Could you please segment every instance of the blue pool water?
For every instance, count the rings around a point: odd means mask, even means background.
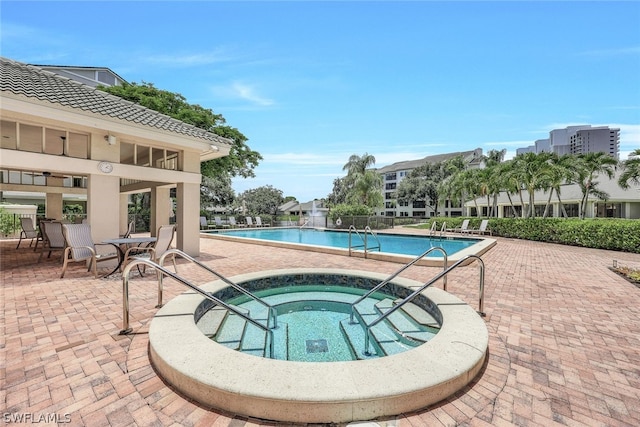
[[[268,229],[235,230],[227,231],[214,231],[210,233],[218,233],[243,238],[259,239],[272,241],[313,245],[349,249],[349,232],[312,229],[286,228],[273,228]],[[380,244],[380,252],[392,253],[404,255],[417,256],[423,253],[431,247],[442,247],[450,255],[471,246],[480,241],[480,239],[461,239],[449,237],[438,237],[380,234],[376,234]],[[371,249],[379,243],[369,234],[367,240],[367,245],[370,251],[379,249]],[[362,245],[362,240],[353,232],[352,237],[352,246]],[[441,252],[435,251],[427,256],[438,257],[442,256]],[[363,233],[359,234],[364,237]]]
[[[291,287],[277,288],[259,292],[259,296],[276,309],[278,327],[274,330],[274,359],[308,362],[331,362],[380,357],[407,351],[432,338],[439,330],[419,324],[400,310],[387,320],[373,328],[372,354],[363,354],[364,340],[363,322],[369,323],[379,317],[389,306],[394,297],[377,292],[359,303],[355,308],[355,323],[350,323],[351,303],[365,291],[349,288],[305,285],[295,287],[295,292]],[[249,354],[264,357],[267,340],[264,331],[254,325],[247,324],[231,313],[220,327],[214,338],[218,343]],[[261,304],[243,295],[227,301],[244,311],[265,325],[267,318],[266,308]],[[405,335],[421,337],[419,342],[408,341]]]

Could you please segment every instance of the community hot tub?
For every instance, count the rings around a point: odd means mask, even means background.
[[[440,289],[430,287],[423,292],[424,305],[442,323],[439,332],[427,342],[404,352],[383,357],[362,360],[331,362],[300,362],[259,357],[230,349],[209,339],[196,325],[206,299],[198,294],[187,292],[173,299],[158,311],[151,323],[149,333],[151,360],[160,375],[181,393],[203,404],[237,414],[269,420],[305,423],[332,423],[371,420],[417,410],[446,398],[470,383],[480,370],[487,354],[488,332],[483,320],[470,306]],[[250,289],[256,284],[277,286],[282,280],[290,284],[292,280],[313,281],[320,276],[325,283],[332,276],[340,286],[348,281],[366,286],[383,281],[387,276],[363,271],[327,269],[293,269],[266,271],[236,276],[230,280]],[[407,289],[419,287],[423,283],[396,277],[389,288],[406,294]],[[209,293],[224,293],[227,286],[223,281],[215,281],[201,287]]]

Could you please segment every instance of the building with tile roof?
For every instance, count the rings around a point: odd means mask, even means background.
[[[151,231],[168,222],[174,208],[177,226],[177,247],[192,255],[199,255],[200,162],[228,155],[232,141],[45,69],[0,57],[0,134],[0,166],[1,172],[0,191],[39,192],[46,194],[46,217],[62,219],[63,194],[86,194],[88,217],[95,241],[116,237],[127,229],[127,194],[150,191],[152,204]],[[169,195],[171,188],[176,188],[176,207],[172,206]]]

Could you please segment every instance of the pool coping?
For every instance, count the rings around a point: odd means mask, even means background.
[[[194,319],[195,308],[205,299],[193,291],[183,293],[166,304],[152,319],[149,330],[149,349],[151,361],[158,373],[177,390],[204,405],[251,417],[276,421],[331,423],[368,420],[414,411],[440,401],[467,385],[479,372],[487,355],[488,331],[483,319],[468,305],[456,297],[438,288],[430,287],[422,293],[436,303],[444,316],[441,331],[427,343],[406,352],[376,359],[342,362],[294,362],[262,358],[238,352],[213,342],[198,329]],[[263,271],[230,277],[236,283],[282,274],[349,274],[383,281],[386,275],[363,271],[339,269],[306,268]],[[201,286],[206,292],[215,292],[229,285],[220,280]],[[421,282],[397,277],[393,283],[410,288],[421,286]]]
[[[415,256],[384,252],[369,251],[365,254],[363,250],[352,250],[350,253],[349,249],[307,244],[266,240],[245,237],[233,236],[227,234],[229,230],[220,231],[211,233],[201,231],[200,236],[206,238],[253,244],[257,245],[308,251],[337,255],[350,256],[404,264],[408,263],[413,260]],[[447,238],[449,237],[463,240],[472,238],[478,242],[453,254],[447,256],[447,264],[451,265],[469,255],[480,256],[497,244],[496,239],[488,238],[480,236],[466,236],[458,235],[452,236],[448,235],[443,237]],[[428,266],[435,266],[439,267],[443,266],[444,257],[432,256],[422,258],[415,265]],[[399,236],[411,236],[411,234],[395,233],[392,231],[383,230],[375,232],[381,234],[389,234]],[[469,258],[460,265],[466,265],[473,262],[474,258]],[[278,228],[293,228],[291,227],[270,227],[271,229]],[[340,231],[336,230],[325,229],[329,231]],[[423,237],[430,237],[423,235],[419,235]],[[253,230],[251,229],[240,229],[243,230]]]

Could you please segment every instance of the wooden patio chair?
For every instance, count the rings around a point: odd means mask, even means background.
[[[31,239],[30,242],[29,247],[31,247],[33,243],[33,240],[38,238],[38,234],[34,226],[32,218],[28,217],[20,217],[21,226],[21,230],[18,243],[15,249],[18,249],[21,243],[22,239]]]
[[[97,271],[97,263],[103,261],[119,259],[118,251],[114,252],[114,246],[109,244],[95,244],[92,238],[90,225],[86,224],[62,224],[63,233],[67,246],[64,251],[62,272],[60,277],[63,278],[70,262],[83,262],[88,263],[88,270],[93,272],[94,278],[98,278]],[[110,251],[104,250],[98,251],[97,247],[108,247]]]

